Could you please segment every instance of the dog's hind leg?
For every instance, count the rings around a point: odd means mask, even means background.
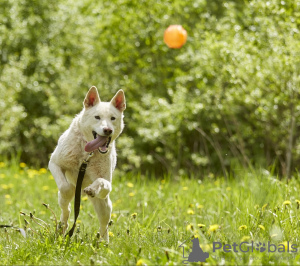
[[[100,224],[100,228],[99,233],[100,231],[100,236],[107,242],[109,242],[108,228],[108,224],[110,220],[112,208],[112,204],[110,199],[108,195],[105,199],[101,199],[96,197],[93,198],[89,197],[89,198],[92,202],[94,206],[94,208],[97,214]]]

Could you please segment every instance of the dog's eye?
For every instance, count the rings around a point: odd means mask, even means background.
[[[115,120],[116,118],[115,117],[111,117],[111,120]]]
[[[100,120],[100,116],[95,116],[95,120],[96,119]]]

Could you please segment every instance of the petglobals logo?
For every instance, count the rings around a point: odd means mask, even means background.
[[[234,242],[233,244],[224,244],[224,245],[220,242],[213,242],[213,248],[212,252],[214,253],[217,251],[222,251],[226,253],[233,252],[252,253],[258,251],[258,252],[281,253],[287,252],[288,253],[297,253],[298,251],[296,244],[290,244],[288,240],[285,244],[273,244],[269,242],[265,243],[260,242],[256,243],[252,241],[250,242],[242,242],[238,244]],[[187,260],[182,261],[183,264],[187,264],[189,262],[205,262],[209,257],[209,253],[203,251],[199,244],[199,238],[194,238],[190,239],[192,243],[192,250],[187,257],[184,255],[185,251],[184,243],[188,241],[187,240],[182,243],[179,247],[183,247],[183,252],[182,257]]]
[[[273,253],[277,252],[279,253],[290,252],[294,253],[298,252],[298,248],[297,248],[296,244],[292,244],[291,246],[288,240],[286,247],[284,244],[278,244],[278,245],[270,243],[270,241],[269,240],[267,244],[261,242],[255,243],[252,241],[250,242],[242,242],[238,244],[236,243],[223,245],[221,242],[213,242],[213,252],[215,252],[218,250],[222,250],[226,253],[233,252],[241,252],[245,253],[254,252],[254,250],[261,252],[266,252]]]

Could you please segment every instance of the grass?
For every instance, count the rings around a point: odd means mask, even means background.
[[[87,265],[181,265],[183,260],[181,243],[187,240],[184,251],[186,257],[191,251],[192,244],[191,237],[198,237],[203,250],[210,255],[205,264],[214,265],[221,264],[231,265],[260,264],[289,265],[300,264],[299,252],[287,252],[287,244],[300,247],[299,231],[299,181],[294,179],[287,184],[279,180],[266,171],[249,172],[241,169],[234,179],[226,180],[210,175],[203,180],[166,177],[162,179],[148,179],[142,176],[122,175],[117,174],[114,178],[111,196],[113,204],[112,224],[109,229],[111,237],[108,246],[97,237],[98,222],[92,207],[86,196],[82,196],[82,205],[77,232],[70,240],[55,232],[55,220],[51,211],[41,204],[47,202],[59,218],[60,212],[57,202],[57,189],[54,179],[46,169],[35,170],[28,168],[25,164],[7,163],[1,162],[0,167],[0,224],[10,224],[25,229],[24,217],[28,222],[25,239],[17,230],[0,228],[0,264],[11,265]],[[223,245],[235,243],[239,244],[244,241],[255,244],[259,242],[267,244],[269,242],[281,248],[281,252],[261,252],[254,250],[248,253],[228,251],[221,249],[213,251],[213,242],[219,242]],[[21,215],[20,211],[43,220],[48,224],[43,226],[38,225],[28,216]],[[72,215],[69,224],[74,220]]]

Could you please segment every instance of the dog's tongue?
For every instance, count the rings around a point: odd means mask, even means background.
[[[97,135],[97,138],[87,143],[85,147],[85,151],[87,152],[91,152],[99,148],[100,146],[102,151],[102,148],[105,148],[106,143],[107,139],[107,137]]]

